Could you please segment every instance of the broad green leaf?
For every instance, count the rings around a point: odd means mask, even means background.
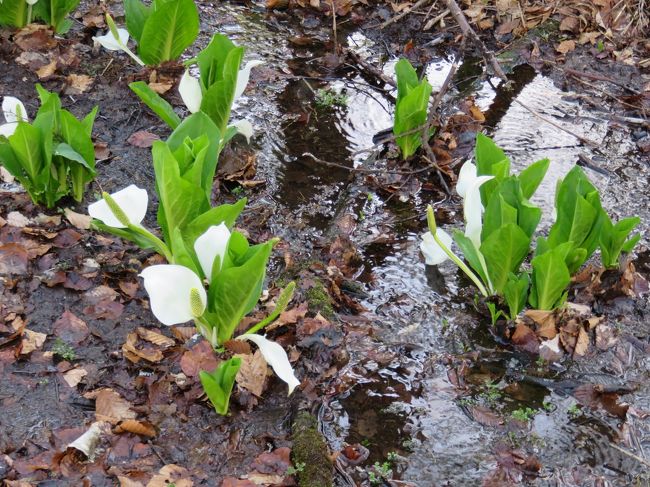
[[[503,226],[496,230],[484,241],[483,241],[479,250],[484,257],[487,265],[488,273],[494,289],[499,293],[502,293],[510,274],[513,273],[517,274],[521,264],[529,252],[530,243],[530,239],[522,229],[515,224],[510,223]]]
[[[400,100],[404,98],[409,92],[420,84],[420,82],[417,73],[409,61],[402,57],[395,65],[395,72],[397,80],[398,95],[397,102],[399,105]]]
[[[144,26],[151,13],[152,9],[144,4],[141,0],[124,0],[124,8],[126,20],[126,27],[131,37],[139,44],[142,34]]]
[[[503,294],[509,309],[509,318],[513,321],[524,308],[528,297],[528,291],[530,283],[530,279],[527,273],[525,272],[518,276],[513,273],[510,274],[503,290]]]
[[[219,130],[221,134],[225,134],[230,116],[231,108],[233,102],[239,69],[243,56],[244,50],[241,46],[230,50],[224,62],[222,69],[223,77],[208,87],[204,95],[201,105],[201,111],[205,112],[212,120]]]
[[[230,52],[237,47],[227,36],[220,34],[215,34],[206,48],[199,52],[196,58],[200,73],[200,79],[205,91],[218,81],[224,80],[224,68],[226,64],[226,60]]]
[[[27,8],[28,6],[25,0],[3,0],[0,4],[0,25],[12,27],[21,28],[25,26],[27,22]]]
[[[203,136],[207,136],[210,142],[206,152],[205,159],[203,163],[202,187],[208,199],[210,198],[214,177],[216,170],[220,147],[221,133],[209,116],[202,112],[197,112],[183,120],[169,137],[167,143],[172,152],[176,152],[185,142],[187,139],[194,140]]]
[[[482,257],[472,241],[461,232],[457,230],[453,234],[453,238],[461,250],[465,259],[473,270],[477,273],[486,287],[489,287],[486,271],[482,263]]]
[[[509,176],[509,160],[502,149],[497,146],[492,139],[479,132],[476,137],[475,156],[477,171],[477,175],[493,175],[498,179]],[[496,171],[493,167],[495,164],[499,164]]]
[[[531,261],[532,269],[532,285],[529,300],[532,307],[536,309],[546,310],[550,310],[554,309],[562,303],[564,299],[566,289],[570,283],[570,274],[565,262],[566,255],[572,249],[572,242],[567,242],[556,247],[542,254],[537,256]]]
[[[409,91],[399,102],[396,107],[395,114],[395,119],[393,132],[396,137],[396,141],[402,152],[402,157],[405,159],[413,155],[422,143],[422,135],[420,131],[414,133],[409,135],[399,136],[402,134],[420,127],[426,123],[428,104],[432,89],[431,85],[426,81],[422,81],[419,85]]]
[[[215,371],[211,373],[201,370],[199,373],[200,380],[204,390],[210,401],[218,414],[225,415],[228,413],[229,400],[236,377],[241,365],[241,358],[235,357],[220,363]]]
[[[81,121],[81,124],[84,129],[86,134],[89,138],[92,137],[92,130],[96,116],[98,112],[98,106],[96,106]]]
[[[187,247],[180,228],[176,227],[172,233],[171,238],[171,245],[173,256],[173,264],[182,265],[192,270],[195,274],[200,275],[200,265],[198,265],[198,260],[195,255],[193,247]]]
[[[71,161],[75,161],[85,167],[89,170],[93,171],[94,169],[90,166],[88,164],[85,159],[68,144],[64,142],[60,142],[54,149],[53,155],[62,157]]]
[[[213,325],[217,326],[220,344],[231,338],[240,321],[254,308],[261,294],[263,284],[266,273],[266,267],[274,242],[271,241],[251,248],[252,254],[243,265],[226,269],[220,273],[218,279],[212,281],[209,290],[209,299],[210,311],[215,313],[216,321]]]
[[[163,231],[165,242],[171,242],[170,238],[175,228],[182,229],[198,216],[209,208],[209,201],[202,190],[182,179],[179,172],[178,164],[167,144],[157,140],[153,145],[152,152],[156,182],[156,188],[159,198],[158,221]]]
[[[144,81],[137,81],[129,84],[130,89],[158,116],[173,129],[177,128],[181,122],[180,118],[174,111],[172,106],[157,93],[150,88]]]
[[[13,151],[8,141],[0,139],[0,165],[2,166],[13,176],[27,189],[29,189],[30,182],[25,176],[22,166]]]
[[[601,260],[604,267],[609,268],[615,268],[618,264],[620,253],[623,251],[629,252],[640,238],[639,234],[628,241],[628,236],[640,222],[640,217],[632,217],[624,218],[614,225],[608,215],[605,215],[603,224],[601,228],[600,240]],[[631,247],[628,251],[623,248],[627,247]]]
[[[34,6],[34,15],[38,18],[55,28],[56,33],[61,34],[67,32],[70,28],[72,24],[71,20],[66,18],[77,6],[80,0],[39,0]]]
[[[14,154],[29,178],[33,181],[37,181],[39,175],[44,166],[50,162],[43,159],[42,141],[41,133],[39,129],[23,122],[19,122],[14,134],[8,139]]]
[[[95,158],[94,145],[89,134],[88,136],[87,130],[83,123],[76,119],[71,113],[66,110],[61,110],[59,115],[60,121],[60,134],[65,142],[71,146],[77,153],[81,155],[85,162],[84,166],[94,175],[95,167]]]
[[[546,174],[550,163],[550,159],[542,159],[532,164],[521,172],[518,177],[520,182],[522,192],[525,198],[530,199],[538,188]]]
[[[492,233],[502,226],[511,223],[517,224],[517,208],[507,203],[502,194],[497,191],[491,196],[483,216],[483,226],[481,234],[481,241],[485,241]]]
[[[172,0],[165,3],[150,14],[144,25],[138,47],[138,53],[143,61],[148,65],[156,65],[166,61],[177,59],[194,41],[198,35],[199,29],[199,17],[197,8],[193,0]]]
[[[183,232],[183,235],[186,242],[193,246],[194,241],[201,235],[211,226],[216,226],[224,222],[229,229],[233,227],[236,220],[245,206],[247,200],[244,198],[238,201],[234,204],[223,204],[213,208],[198,216],[187,225]]]

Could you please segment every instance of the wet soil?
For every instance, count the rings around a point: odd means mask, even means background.
[[[195,485],[212,485],[256,473],[285,475],[286,466],[276,458],[275,467],[260,468],[260,455],[292,446],[292,422],[298,410],[312,411],[335,459],[336,485],[363,485],[387,463],[384,485],[541,485],[648,485],[646,452],[650,446],[650,344],[649,295],[591,299],[577,287],[570,297],[584,301],[616,331],[612,345],[604,350],[593,347],[584,358],[549,364],[508,344],[490,329],[489,315],[476,303],[469,283],[451,264],[427,269],[418,253],[419,236],[425,228],[423,208],[432,203],[442,224],[457,225],[462,217],[459,199],[446,195],[433,171],[421,171],[422,161],[400,162],[390,144],[362,153],[380,131],[391,127],[392,90],[363,69],[335,56],[328,19],[310,11],[269,13],[260,5],[200,2],[203,28],[197,50],[218,30],[248,48],[246,57],[265,59],[233,115],[249,119],[257,130],[250,146],[239,140],[223,155],[222,167],[253,156],[256,185],[228,181],[215,184],[214,200],[228,203],[245,194],[250,201],[238,225],[259,242],[273,235],[284,239],[273,261],[268,286],[272,294],[288,279],[299,278],[298,305],[324,284],[336,312],[329,326],[311,333],[299,324],[279,327],[271,334],[294,352],[303,392],[287,399],[283,385],[271,377],[260,400],[240,388],[232,399],[230,417],[219,417],[203,400],[195,378],[180,379],[184,358],[198,344],[178,339],[159,362],[132,364],[121,352],[127,336],[141,326],[175,337],[168,329],[161,330],[149,311],[144,289],[127,287],[152,257],[120,241],[86,231],[30,261],[24,272],[2,278],[0,311],[5,321],[23,317],[31,331],[48,334],[42,349],[20,357],[15,341],[0,344],[2,418],[0,424],[0,476],[52,485],[80,485],[84,477],[93,485],[113,485],[121,475],[144,483],[164,465],[175,464],[187,470]],[[615,121],[612,115],[639,118],[639,113],[589,90],[554,65],[534,63],[517,51],[509,72],[513,82],[509,89],[485,76],[475,52],[458,52],[450,31],[415,38],[420,46],[442,35],[446,42],[419,51],[419,65],[435,88],[441,85],[454,59],[463,62],[444,104],[445,115],[463,114],[453,132],[459,148],[447,150],[452,170],[469,156],[477,129],[492,135],[512,159],[516,171],[545,156],[553,161],[538,200],[548,226],[555,180],[579,162],[602,192],[604,206],[617,217],[638,214],[642,220],[642,243],[634,261],[640,276],[650,279],[648,241],[650,162],[636,143],[648,136],[648,126]],[[110,156],[98,162],[98,177],[82,205],[67,204],[82,213],[100,190],[113,191],[132,183],[147,189],[156,207],[150,151],[125,142],[132,133],[144,130],[165,138],[170,131],[128,90],[127,82],[143,75],[122,56],[90,51],[92,30],[76,26],[68,37],[79,43],[80,64],[69,71],[96,77],[90,92],[62,98],[64,106],[79,116],[100,105],[93,135],[110,149]],[[59,455],[95,418],[95,403],[83,395],[105,387],[117,391],[158,433],[151,438],[130,433],[114,434],[103,443],[95,460],[71,468]],[[367,24],[347,22],[339,26],[338,41],[390,76],[401,47],[418,25],[409,16],[383,34],[366,26],[377,23],[370,13]],[[34,74],[16,63],[17,48],[4,40],[0,48],[0,93],[20,97],[35,114]],[[567,58],[565,67],[604,74],[638,89],[649,74],[578,51]],[[57,339],[54,323],[68,310],[85,322],[90,335],[74,346],[73,361],[49,354]],[[40,212],[13,186],[5,185],[0,196],[1,216],[17,211],[32,219]],[[621,389],[614,401],[630,405],[622,416],[585,399],[585,390],[595,385]],[[595,142],[594,148],[521,108],[515,98],[561,127]],[[36,238],[8,225],[0,228],[1,243]],[[103,285],[118,291],[100,310],[89,294]],[[76,387],[69,387],[62,375],[72,367],[82,367],[89,373]],[[343,103],[317,104],[318,89],[342,93]],[[483,111],[484,122],[466,116],[468,99]],[[49,90],[61,90],[64,81],[57,77],[42,83]],[[84,270],[84,260],[90,257],[102,265],[99,272]],[[174,89],[164,96],[176,107],[183,107]],[[349,445],[364,453],[359,461],[350,461]],[[53,280],[52,271],[66,272],[66,284]],[[43,228],[58,233],[69,227],[65,222]],[[620,97],[625,90],[605,83],[604,88]],[[323,311],[327,306],[310,302],[310,309]],[[152,210],[144,224],[156,225]],[[89,282],[74,285],[75,274]],[[284,486],[296,480],[287,474]]]

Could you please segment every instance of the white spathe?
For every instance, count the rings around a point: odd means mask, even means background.
[[[477,168],[472,162],[468,160],[463,165],[460,170],[456,187],[456,193],[464,199],[466,196],[467,191],[477,177]]]
[[[110,30],[104,35],[100,36],[96,36],[92,38],[94,41],[99,43],[103,47],[108,50],[113,51],[123,50],[123,47],[127,45],[129,38],[129,34],[127,30],[123,28],[117,28],[119,40],[115,38]]]
[[[474,244],[478,250],[481,243],[482,219],[482,214],[484,209],[481,201],[480,188],[482,184],[494,178],[494,176],[480,176],[473,179],[470,186],[467,188],[464,200],[464,216],[466,223],[465,234]]]
[[[234,96],[234,100],[238,99],[244,92],[249,81],[251,69],[258,66],[264,64],[264,61],[258,60],[253,60],[246,63],[245,67],[239,71]]]
[[[284,349],[277,343],[269,340],[262,336],[257,334],[244,334],[236,338],[239,340],[249,340],[255,343],[258,347],[264,358],[274,371],[279,378],[289,385],[289,396],[296,387],[300,385],[300,381],[295,376],[294,371],[290,364],[288,357]]]
[[[210,283],[214,262],[217,256],[220,258],[220,268],[223,264],[231,234],[224,222],[218,225],[210,227],[200,236],[194,241],[194,249],[197,255],[200,264],[206,278]]]
[[[231,126],[236,128],[238,133],[246,137],[247,143],[250,143],[250,139],[253,135],[254,132],[252,124],[248,120],[242,119],[232,124]]]
[[[31,6],[35,5],[38,1],[39,0],[25,0],[27,4]]]
[[[169,326],[186,322],[196,318],[196,311],[192,309],[191,296],[194,288],[198,293],[203,307],[201,313],[206,309],[207,295],[200,278],[190,269],[184,266],[164,264],[151,266],[144,269],[140,275],[144,280],[144,286],[149,296],[151,309],[155,317],[163,324]]]
[[[111,194],[112,198],[125,214],[131,224],[140,224],[146,215],[148,203],[148,196],[147,191],[134,185],[131,185],[119,191]],[[106,225],[117,228],[127,228],[124,224],[120,222],[104,199],[102,199],[88,206],[88,211],[89,215],[94,218],[101,221]]]
[[[10,96],[3,96],[2,110],[4,118],[7,123],[0,125],[0,136],[10,137],[14,133],[18,125],[18,122],[28,122],[27,112],[23,103],[17,98]]]
[[[202,101],[202,89],[199,80],[190,75],[189,70],[186,70],[180,80],[178,90],[183,102],[191,113],[195,113],[200,110]]]
[[[440,264],[449,258],[447,254],[435,240],[430,231],[422,234],[422,241],[420,244],[420,249],[425,258],[426,265],[438,265]],[[450,249],[452,242],[452,237],[442,229],[439,228],[435,230],[437,236],[447,248]]]

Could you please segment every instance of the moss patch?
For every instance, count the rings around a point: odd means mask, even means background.
[[[322,282],[317,280],[314,285],[306,291],[306,296],[310,312],[319,313],[330,320],[334,315],[334,311],[331,299],[327,291]]]
[[[316,418],[306,412],[299,412],[292,425],[292,439],[293,443],[292,454],[293,465],[305,465],[297,474],[300,487],[332,487],[333,479],[332,464],[329,457],[326,442],[318,430]]]

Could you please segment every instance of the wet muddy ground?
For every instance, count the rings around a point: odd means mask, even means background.
[[[445,41],[419,51],[423,71],[437,90],[455,59],[461,64],[443,108],[458,148],[441,147],[452,170],[471,155],[475,133],[482,129],[504,148],[517,170],[548,156],[553,161],[538,200],[548,225],[556,180],[578,162],[602,192],[606,209],[618,217],[634,214],[641,216],[643,240],[635,257],[639,295],[589,295],[579,282],[569,300],[586,303],[613,330],[611,340],[601,347],[594,341],[586,356],[551,364],[504,341],[491,327],[489,316],[475,301],[469,282],[450,264],[426,269],[418,249],[426,204],[435,206],[438,220],[449,226],[462,223],[460,200],[446,195],[434,173],[416,161],[401,163],[388,143],[365,153],[382,130],[391,128],[394,91],[366,70],[333,53],[329,21],[310,11],[269,13],[260,5],[200,2],[203,17],[199,49],[216,30],[247,47],[246,59],[264,59],[233,116],[250,119],[257,131],[249,146],[239,139],[221,158],[221,183],[215,187],[215,199],[225,203],[246,195],[250,201],[238,226],[260,241],[274,234],[284,240],[275,256],[268,285],[272,295],[288,279],[299,279],[296,309],[304,303],[310,310],[270,333],[291,350],[303,391],[286,399],[282,385],[272,377],[259,400],[241,388],[232,400],[230,417],[220,417],[200,399],[201,390],[191,373],[205,359],[199,345],[165,329],[160,332],[175,339],[160,361],[132,363],[123,356],[122,344],[137,327],[158,328],[136,276],[151,256],[117,240],[80,230],[57,237],[42,255],[34,242],[28,265],[0,281],[4,322],[22,317],[31,331],[48,334],[43,348],[22,357],[13,341],[0,341],[0,403],[0,477],[43,485],[80,485],[84,477],[93,485],[129,485],[123,477],[145,484],[164,465],[176,464],[198,485],[292,485],[284,447],[291,447],[292,420],[299,409],[312,412],[334,458],[336,485],[368,485],[373,474],[381,485],[567,485],[649,485],[650,446],[650,303],[641,283],[650,278],[647,227],[650,215],[650,161],[638,142],[648,136],[648,125],[615,120],[614,115],[638,119],[640,114],[583,87],[556,65],[533,62],[513,47],[509,90],[485,75],[475,52],[460,52],[448,33],[415,36],[421,45],[441,37]],[[94,133],[111,153],[98,164],[97,183],[76,210],[82,213],[99,190],[113,191],[133,182],[154,194],[150,151],[125,142],[140,129],[165,138],[169,131],[128,91],[127,81],[142,75],[122,57],[90,53],[90,32],[78,26],[72,31],[87,48],[75,70],[96,76],[90,92],[63,98],[65,106],[78,115],[101,106]],[[131,433],[111,434],[93,462],[75,463],[63,456],[65,445],[84,431],[97,415],[97,401],[90,393],[106,387],[116,392],[157,432],[153,436]],[[367,27],[376,20],[340,24],[337,41],[390,78],[399,52],[397,42],[416,26],[409,17],[383,34]],[[32,86],[38,77],[13,61],[19,52],[3,37],[0,52],[0,93],[21,97],[31,114],[37,107]],[[631,67],[597,61],[582,50],[569,55],[564,67],[603,73],[638,89],[649,76]],[[59,323],[67,310],[84,321],[87,329],[75,343],[73,360],[47,354],[67,327]],[[0,199],[3,218],[14,210],[33,219],[39,212],[15,186],[4,184]],[[46,230],[30,234],[8,224],[0,228],[3,244],[28,240],[43,243],[43,231],[62,232],[69,224],[29,224]],[[87,371],[81,382],[70,388],[63,375],[78,367]],[[58,78],[43,82],[50,91],[62,88]],[[173,89],[165,96],[176,106],[183,105]],[[485,120],[471,116],[470,106],[479,107]],[[101,268],[88,267],[87,257],[95,260]],[[338,95],[323,103],[323,93]]]

